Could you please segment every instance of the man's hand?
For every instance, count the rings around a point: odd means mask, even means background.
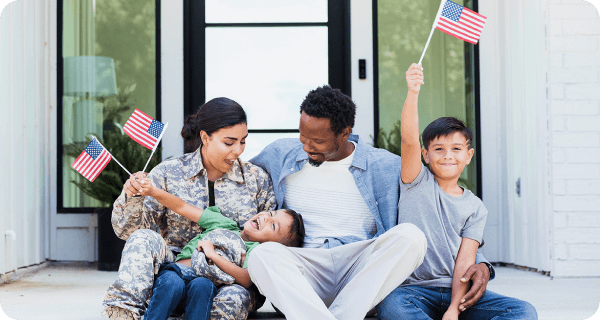
[[[203,241],[199,241],[197,245],[197,249],[204,252],[207,258],[213,260],[213,257],[218,254],[215,252],[213,243],[210,241],[207,240]]]
[[[472,282],[470,290],[464,295],[460,302],[459,310],[464,311],[473,305],[482,297],[485,292],[490,276],[489,268],[483,263],[471,265],[466,272],[460,280],[461,282],[465,283],[470,281]]]
[[[409,92],[418,93],[420,90],[420,86],[424,84],[424,80],[423,71],[422,65],[413,63],[407,71],[406,74],[406,78]]]
[[[127,195],[128,196],[137,196],[142,194],[140,194],[141,186],[139,180],[146,178],[147,174],[149,173],[139,172],[135,172],[125,183],[123,189]]]

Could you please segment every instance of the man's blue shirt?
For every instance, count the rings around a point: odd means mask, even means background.
[[[351,135],[348,140],[357,142],[354,158],[349,170],[353,176],[357,187],[376,221],[377,229],[376,237],[395,226],[398,221],[398,207],[401,179],[400,181],[401,158],[385,150],[366,145],[357,135]],[[308,154],[303,150],[301,141],[296,138],[284,138],[276,141],[264,148],[259,155],[250,160],[250,162],[261,167],[267,171],[272,180],[279,209],[283,207],[285,192],[285,177],[300,170],[308,160]],[[327,241],[330,248],[340,245],[351,243],[361,239],[350,235],[342,238],[332,238]],[[492,266],[478,250],[477,254],[476,263],[484,262]],[[490,280],[495,277],[494,269],[490,268]]]
[[[375,236],[379,236],[397,224],[397,209],[399,197],[400,175],[400,157],[385,150],[366,145],[357,135],[350,135],[349,140],[357,143],[352,164],[349,168],[357,187],[376,222],[377,232]],[[279,209],[284,205],[285,187],[285,177],[302,169],[303,165],[308,161],[308,154],[304,151],[300,140],[296,138],[287,138],[277,140],[265,148],[260,154],[249,161],[261,167],[266,170],[272,179]],[[329,239],[329,247],[358,241],[358,237],[348,236],[337,239]]]

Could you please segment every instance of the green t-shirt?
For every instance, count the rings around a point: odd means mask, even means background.
[[[176,261],[184,259],[191,259],[193,252],[196,248],[199,241],[210,232],[217,229],[225,229],[234,232],[238,235],[240,235],[240,228],[238,227],[236,222],[228,218],[224,217],[216,206],[215,206],[204,209],[202,215],[197,224],[205,229],[203,232],[192,239],[183,249],[181,253],[177,256]],[[257,243],[259,242],[244,241],[246,246],[246,257],[244,261],[243,268],[246,269],[250,252],[261,243]]]

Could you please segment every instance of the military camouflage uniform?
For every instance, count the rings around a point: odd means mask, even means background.
[[[203,230],[198,224],[169,210],[151,197],[129,197],[123,192],[113,205],[112,224],[117,236],[127,241],[123,251],[117,279],[108,289],[102,305],[109,314],[126,309],[134,319],[138,320],[147,307],[151,297],[154,277],[163,261],[174,261],[175,257],[173,251],[178,252],[193,238]],[[276,209],[277,204],[271,181],[267,174],[260,168],[247,162],[237,160],[232,169],[215,182],[215,204],[224,216],[237,222],[240,227],[248,220],[259,212]],[[156,186],[203,210],[210,205],[206,171],[202,165],[200,149],[180,158],[164,161],[152,170],[148,176]],[[249,290],[234,284],[220,287],[214,300],[210,319],[245,319],[249,311],[257,309],[263,300],[254,286]]]

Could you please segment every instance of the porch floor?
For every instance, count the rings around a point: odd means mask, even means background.
[[[96,270],[96,264],[78,263],[51,263],[46,267],[42,268],[36,272],[6,284],[0,284],[0,320],[6,319],[5,314],[11,318],[21,320],[51,319],[78,320],[96,320],[109,319],[101,316],[101,303],[105,290],[116,279],[116,272],[105,272]],[[489,283],[488,290],[530,301],[536,308],[540,319],[587,319],[594,315],[600,304],[600,278],[553,278],[532,272],[519,270],[509,267],[496,267],[497,273],[496,279]],[[272,307],[267,303],[260,311],[273,311]],[[281,319],[263,313],[261,319]],[[600,314],[593,319],[600,319]]]

